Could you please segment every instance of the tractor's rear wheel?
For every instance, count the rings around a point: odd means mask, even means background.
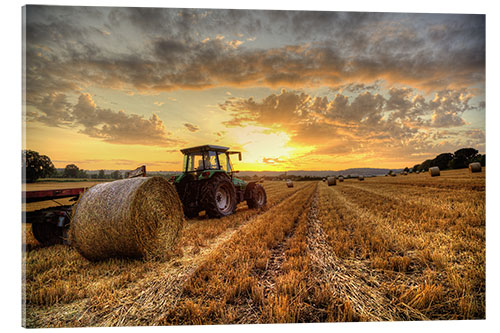
[[[263,207],[267,202],[267,196],[265,190],[262,185],[258,184],[254,184],[250,190],[249,188],[249,197],[247,200],[247,204],[249,208],[253,209],[257,209]]]
[[[51,223],[32,223],[32,231],[35,238],[39,243],[46,246],[50,245],[59,244],[63,244],[64,234],[64,228],[63,228]]]
[[[205,210],[207,215],[212,218],[217,218],[233,214],[236,209],[236,193],[235,188],[231,180],[227,176],[221,175],[215,175],[203,184],[201,191],[201,201],[202,205]]]

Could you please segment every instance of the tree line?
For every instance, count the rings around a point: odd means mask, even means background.
[[[419,172],[426,171],[431,167],[437,166],[441,170],[452,169],[456,169],[467,168],[469,164],[475,162],[479,162],[481,166],[485,166],[486,158],[486,154],[479,154],[477,149],[472,148],[462,148],[452,153],[443,153],[438,155],[433,159],[428,159],[420,164],[416,164],[411,168],[405,167],[403,171],[410,172],[410,171],[414,172],[419,171]]]
[[[31,150],[22,150],[22,176],[23,182],[30,183],[35,181],[40,178],[69,178],[92,179],[122,179],[123,177],[120,171],[116,171],[106,174],[104,170],[100,170],[98,173],[88,174],[86,170],[80,169],[76,164],[69,164],[62,170],[57,170],[48,156],[39,154],[38,152]]]

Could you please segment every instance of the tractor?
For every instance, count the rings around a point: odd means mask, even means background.
[[[267,199],[266,193],[262,185],[256,182],[246,182],[233,176],[239,171],[234,170],[230,159],[230,155],[237,155],[241,162],[241,152],[231,151],[227,147],[212,145],[204,145],[180,150],[184,155],[182,174],[171,178],[183,205],[184,213],[187,218],[193,218],[203,211],[211,218],[220,218],[234,213],[238,203],[245,201],[250,209],[257,209],[265,206]]]
[[[184,214],[189,218],[195,217],[203,210],[210,218],[218,218],[235,213],[237,203],[246,201],[249,208],[260,208],[266,205],[267,199],[264,187],[256,182],[248,183],[233,176],[236,172],[230,162],[230,155],[237,154],[241,161],[241,152],[229,151],[229,148],[211,145],[205,145],[181,150],[184,155],[183,172],[171,179],[183,205]],[[23,213],[23,222],[32,224],[32,230],[35,238],[42,244],[47,245],[63,243],[67,243],[67,234],[71,221],[73,205],[61,205],[56,200],[67,198],[75,202],[88,188],[72,188],[67,189],[28,191],[22,193],[23,203],[29,203],[54,201],[60,205]],[[146,168],[144,165],[127,173],[124,178],[146,177]]]

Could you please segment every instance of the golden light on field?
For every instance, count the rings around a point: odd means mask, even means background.
[[[442,171],[441,177],[432,177],[427,173],[393,177],[368,177],[362,182],[351,178],[332,187],[321,181],[296,181],[293,188],[288,188],[283,181],[263,181],[269,207],[264,210],[248,209],[244,202],[239,205],[236,213],[221,219],[203,216],[187,219],[178,247],[170,261],[112,260],[94,264],[83,258],[74,247],[62,246],[41,247],[34,238],[29,224],[26,230],[26,273],[27,325],[31,327],[152,325],[221,324],[289,322],[390,321],[485,319],[485,168],[480,173],[470,174],[468,169]],[[57,281],[57,289],[48,281]]]

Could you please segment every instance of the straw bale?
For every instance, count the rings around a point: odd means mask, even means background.
[[[85,257],[90,260],[100,260],[112,257],[125,257],[162,260],[168,257],[168,253],[176,244],[180,236],[184,221],[182,205],[174,187],[168,181],[161,177],[138,177],[99,184],[92,187],[82,195],[76,207],[70,228],[70,238],[73,246]]]
[[[480,163],[479,162],[469,163],[469,169],[471,173],[482,172],[482,168]]]
[[[343,182],[344,181],[344,177],[343,176],[339,176],[338,178],[339,182]]]
[[[328,186],[331,186],[336,185],[336,177],[332,176],[334,177],[329,177],[327,178],[327,182]]]
[[[430,177],[440,176],[440,171],[439,167],[435,166],[436,167],[430,167],[429,170],[429,174],[432,176]]]
[[[359,181],[363,181],[364,180],[364,176],[360,175],[361,176],[358,176]]]
[[[286,182],[288,188],[292,188],[293,186],[293,182],[290,180],[288,180],[287,183]]]

